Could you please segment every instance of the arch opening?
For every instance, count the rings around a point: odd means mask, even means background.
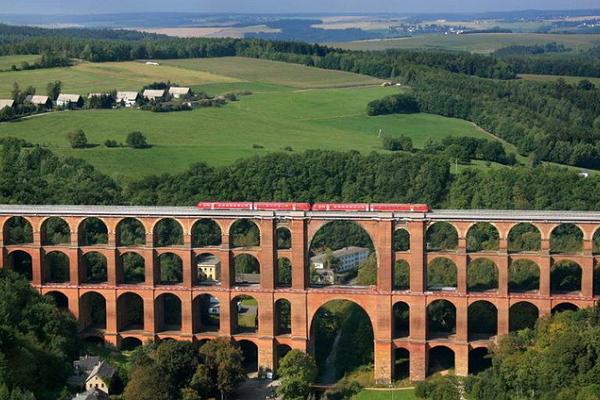
[[[45,257],[45,264],[44,283],[66,283],[70,281],[70,264],[69,257],[64,253],[57,251],[49,252]]]
[[[234,298],[231,303],[231,311],[233,322],[233,333],[258,333],[259,316],[258,303],[256,299],[250,296],[242,295]]]
[[[575,262],[568,260],[562,260],[551,266],[551,292],[556,294],[579,292],[581,291],[582,277],[582,268]]]
[[[552,308],[551,313],[555,314],[568,311],[574,312],[579,310],[578,306],[572,303],[567,302],[563,302],[563,303],[558,304]]]
[[[592,251],[594,255],[600,254],[600,229],[597,229],[594,233],[592,240]]]
[[[254,373],[259,371],[258,360],[258,349],[257,345],[253,342],[248,340],[242,340],[237,342],[240,347],[243,357],[243,366],[245,370],[248,374]]]
[[[80,246],[85,246],[104,245],[108,244],[108,229],[105,223],[97,217],[89,217],[82,221],[78,228],[79,240]]]
[[[373,243],[367,231],[357,223],[350,221],[332,221],[322,226],[314,235],[309,250],[308,272],[310,285],[314,287],[320,287],[333,285],[347,287],[362,287],[375,285],[377,281],[378,262]]]
[[[393,372],[394,376],[394,380],[404,380],[410,378],[410,353],[407,349],[401,348],[395,348],[394,351],[394,370]]]
[[[134,293],[129,292],[121,295],[117,300],[117,325],[119,331],[127,331],[144,330],[144,302],[141,296]]]
[[[165,293],[157,297],[154,302],[155,306],[155,328],[157,332],[181,331],[182,323],[182,306],[181,299],[177,296],[169,293]]]
[[[42,244],[45,245],[53,245],[70,244],[71,240],[71,233],[70,228],[66,221],[58,217],[50,217],[44,221],[41,228]]]
[[[260,264],[257,258],[248,254],[242,254],[237,256],[233,259],[234,277],[234,284],[239,285],[260,285]]]
[[[106,329],[106,299],[100,294],[96,292],[86,292],[80,299],[80,307],[79,320],[80,324],[83,329],[100,330]]]
[[[456,308],[453,303],[446,300],[435,300],[427,306],[427,336],[429,339],[440,338],[448,338],[456,334]]]
[[[508,236],[508,251],[511,253],[541,251],[541,233],[537,227],[529,223],[519,223],[510,229]]]
[[[275,302],[275,329],[276,335],[287,335],[291,334],[292,330],[291,321],[291,304],[288,300],[284,299],[280,299]]]
[[[159,285],[175,285],[183,283],[183,264],[181,258],[177,255],[173,253],[163,253],[158,258],[158,271]]]
[[[509,267],[509,280],[508,284],[509,288],[509,292],[516,293],[536,292],[539,291],[540,283],[540,270],[537,264],[531,260],[523,259],[512,261]]]
[[[202,253],[204,254],[197,255],[195,259],[195,267],[193,279],[195,285],[217,285],[221,283],[221,279],[222,265],[219,257],[210,253]]]
[[[9,268],[26,278],[28,281],[32,281],[33,277],[33,270],[32,257],[28,253],[23,251],[18,250],[12,252],[8,255],[7,262]]]
[[[492,303],[484,300],[480,300],[469,305],[468,310],[468,334],[469,340],[487,340],[498,335],[498,312],[496,306]]]
[[[393,290],[410,290],[410,266],[408,262],[404,260],[399,260],[394,263],[393,278]]]
[[[432,375],[437,373],[441,373],[446,374],[455,369],[455,354],[453,350],[448,347],[444,346],[437,346],[430,349],[428,353],[428,371],[427,376]]]
[[[137,338],[133,337],[126,337],[126,338],[121,339],[119,348],[123,351],[130,351],[134,350],[138,347],[141,347],[143,344],[141,340]]]
[[[107,268],[107,261],[106,257],[102,254],[97,252],[90,252],[82,255],[82,264],[83,272],[82,270],[83,283],[104,283],[108,281]]]
[[[220,226],[214,221],[210,219],[203,219],[196,222],[192,228],[192,246],[196,248],[218,246],[222,244],[222,232]]]
[[[550,252],[555,254],[560,253],[580,253],[583,249],[583,233],[577,225],[570,223],[564,223],[553,229],[550,236]]]
[[[218,332],[220,328],[220,303],[217,298],[208,294],[205,294],[195,297],[192,304],[193,322],[193,329],[194,333],[205,332]]]
[[[528,302],[523,301],[515,304],[510,307],[509,312],[509,328],[510,332],[525,329],[533,329],[539,317],[539,311],[537,307],[533,304]]]
[[[116,229],[116,234],[117,246],[127,247],[140,246],[144,246],[146,243],[146,233],[144,225],[138,220],[134,218],[125,218],[118,223]]]
[[[492,366],[492,360],[490,350],[484,347],[480,347],[469,351],[469,374],[476,375],[484,371]]]
[[[281,360],[293,349],[288,345],[282,344],[278,344],[276,349],[277,359],[276,366],[280,365]]]
[[[183,233],[183,229],[180,223],[174,219],[170,218],[163,218],[154,226],[154,243],[155,247],[169,247],[184,245]]]
[[[427,251],[455,251],[458,247],[458,232],[454,226],[447,222],[436,222],[429,226],[426,233],[426,245]]]
[[[291,249],[292,245],[292,237],[291,232],[288,228],[282,227],[276,229],[276,241],[277,249],[280,250]]]
[[[277,268],[277,278],[276,282],[278,287],[283,288],[292,287],[292,268],[291,261],[287,258],[283,257],[278,259]]]
[[[247,219],[240,219],[233,223],[230,229],[231,246],[235,248],[246,247],[255,247],[260,246],[260,231],[256,223]]]
[[[26,244],[33,243],[33,229],[31,223],[26,219],[20,216],[16,216],[10,218],[5,222],[3,230],[4,236],[3,240],[5,245],[9,245]]]
[[[69,309],[69,301],[68,297],[64,294],[60,292],[56,291],[52,291],[45,294],[45,296],[52,299],[57,308],[63,311],[68,311]]]
[[[119,265],[119,283],[130,284],[139,284],[145,282],[145,259],[140,255],[134,252],[128,252],[121,255]]]
[[[404,302],[396,302],[393,307],[393,337],[396,339],[401,338],[405,338],[410,336],[410,308],[408,304]]]
[[[427,290],[434,291],[449,291],[456,290],[457,286],[457,265],[451,260],[444,257],[438,257],[430,262],[427,267]]]
[[[393,240],[393,245],[394,251],[400,252],[409,251],[410,249],[410,234],[406,229],[400,228],[394,231]]]
[[[479,222],[470,227],[467,233],[466,240],[468,252],[495,251],[499,250],[499,233],[495,226],[490,223],[484,222]]]
[[[498,269],[494,262],[488,259],[481,258],[472,261],[469,263],[467,271],[467,288],[469,292],[481,292],[496,291],[498,288],[498,284],[499,274]]]

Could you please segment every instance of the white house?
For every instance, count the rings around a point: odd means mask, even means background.
[[[26,101],[31,103],[39,107],[51,108],[52,106],[52,100],[48,97],[50,96],[34,95],[30,95],[26,97]]]
[[[162,99],[165,95],[166,90],[162,89],[155,90],[153,89],[146,89],[143,93],[144,98],[148,99],[149,100],[158,100]]]
[[[200,280],[205,281],[216,281],[220,280],[221,265],[220,261],[216,256],[208,254],[210,255],[202,256],[197,260],[197,275]]]
[[[65,106],[74,107],[79,107],[83,106],[84,101],[81,95],[75,94],[60,94],[58,97],[56,102],[58,106],[60,106],[67,107]]]
[[[131,107],[136,105],[138,99],[139,99],[140,95],[138,92],[134,91],[119,91],[116,95],[116,102],[124,104],[127,108]]]
[[[187,87],[170,87],[169,90],[169,94],[175,98],[180,98],[185,97],[191,95],[191,88]]]
[[[14,100],[10,99],[0,99],[0,110],[4,109],[5,108],[13,108],[14,106]]]
[[[367,259],[369,255],[369,249],[367,248],[351,246],[352,247],[346,247],[332,252],[333,257],[339,260],[340,264],[336,272],[345,272],[351,270],[357,269],[361,263]],[[324,253],[312,257],[310,260],[316,270],[325,269],[325,263],[327,255]]]
[[[116,372],[114,368],[104,361],[102,361],[96,365],[86,378],[85,383],[85,390],[90,391],[95,389],[110,395],[110,386],[114,377]]]

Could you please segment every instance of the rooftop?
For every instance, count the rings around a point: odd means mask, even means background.
[[[351,246],[333,251],[332,255],[337,258],[349,255],[361,253],[369,252],[368,248],[352,246]],[[311,257],[311,262],[323,262],[326,256],[326,252],[318,255]]]

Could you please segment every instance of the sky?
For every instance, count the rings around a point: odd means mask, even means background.
[[[321,12],[342,13],[381,12],[417,13],[424,12],[468,12],[507,11],[527,9],[567,9],[600,8],[600,0],[0,0],[0,13],[47,14],[76,14],[99,13],[140,12],[184,12],[267,13],[317,13]]]

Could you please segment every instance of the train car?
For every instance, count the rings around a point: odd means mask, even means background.
[[[253,210],[253,202],[200,202],[197,204],[197,208],[205,210]]]
[[[352,211],[356,212],[361,211],[369,211],[369,203],[315,203],[312,207],[312,211]]]
[[[311,211],[311,203],[287,202],[254,202],[254,210],[261,211]]]
[[[429,212],[429,207],[425,204],[392,204],[378,203],[374,203],[370,205],[370,210],[375,212],[379,211],[386,212]]]

